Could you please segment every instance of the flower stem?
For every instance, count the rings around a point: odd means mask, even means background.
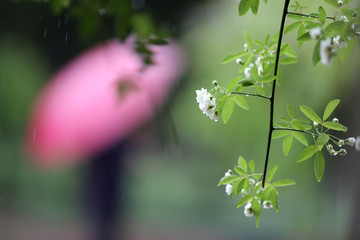
[[[249,96],[259,97],[261,98],[270,99],[270,97],[259,95],[250,93],[238,92],[230,92],[230,94],[244,95]]]
[[[266,178],[266,174],[268,165],[270,150],[272,135],[274,128],[273,119],[274,121],[274,102],[276,85],[276,81],[274,81],[272,87],[272,93],[270,99],[270,116],[268,138],[267,148],[265,162],[263,175],[262,182],[262,186],[264,189]],[[284,29],[285,24],[286,16],[288,13],[288,8],[290,1],[291,0],[285,0],[284,6],[281,23],[280,28],[279,37],[277,45],[276,59],[275,63],[274,76],[276,76],[277,78],[278,72],[279,60],[280,56],[280,52],[282,40]]]
[[[287,12],[287,14],[297,15],[300,16],[314,18],[319,18],[319,16],[305,14],[292,12]],[[327,16],[326,18],[328,19],[335,20],[335,19],[336,18],[332,17]]]

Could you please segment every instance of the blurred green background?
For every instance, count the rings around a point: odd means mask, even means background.
[[[243,208],[236,210],[236,200],[226,196],[224,187],[216,187],[218,181],[228,169],[234,166],[239,155],[255,161],[257,169],[262,170],[265,155],[268,121],[268,103],[261,99],[248,98],[250,112],[237,108],[227,125],[212,121],[201,113],[195,100],[195,90],[202,87],[211,88],[211,82],[215,80],[224,85],[237,75],[236,62],[222,65],[221,61],[226,55],[243,50],[243,31],[247,30],[254,39],[263,40],[268,33],[273,35],[279,27],[283,1],[271,1],[265,6],[262,1],[257,17],[249,14],[244,17],[237,17],[237,0],[213,1],[195,1],[181,16],[177,29],[180,42],[187,54],[188,68],[184,77],[175,90],[168,107],[173,117],[179,141],[177,146],[170,137],[165,145],[152,132],[155,127],[137,137],[133,146],[121,160],[126,167],[124,184],[125,188],[120,194],[120,199],[125,199],[118,223],[119,229],[126,237],[120,239],[359,239],[356,227],[360,210],[358,206],[359,194],[359,154],[352,149],[346,157],[326,157],[325,175],[321,183],[316,183],[311,160],[297,165],[295,158],[302,148],[297,142],[286,159],[281,152],[281,140],[274,140],[271,153],[270,166],[280,165],[276,178],[290,178],[296,180],[298,185],[282,189],[279,196],[281,212],[277,214],[272,210],[263,210],[259,229],[255,229],[255,219],[244,217]],[[57,27],[59,20],[63,23],[67,15],[53,16],[46,5],[27,2],[15,3],[7,1],[0,11],[0,239],[9,240],[34,239],[91,239],[88,221],[83,206],[86,201],[83,196],[84,177],[88,163],[61,170],[44,170],[34,165],[23,150],[24,133],[33,102],[47,80],[61,65],[96,41],[96,37],[84,43],[79,42],[71,17],[68,26]],[[283,39],[299,51],[299,64],[282,67],[283,83],[277,90],[275,116],[285,115],[287,103],[296,108],[303,103],[320,112],[331,99],[340,98],[342,102],[336,114],[342,123],[349,127],[349,134],[355,137],[360,134],[360,116],[359,45],[344,64],[336,57],[330,67],[321,65],[314,68],[311,64],[313,42],[306,43],[301,50],[297,48],[295,33],[291,33]],[[309,6],[308,12],[316,12],[318,1],[303,0],[303,4]],[[167,127],[158,124],[157,128],[167,131]],[[48,35],[44,39],[45,28]]]

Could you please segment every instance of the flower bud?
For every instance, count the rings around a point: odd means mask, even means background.
[[[347,151],[345,149],[341,149],[338,151],[339,155],[343,156],[347,154]]]
[[[334,118],[333,117],[332,122],[339,122],[338,118]]]

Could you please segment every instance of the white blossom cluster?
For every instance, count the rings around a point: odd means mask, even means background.
[[[247,203],[244,208],[244,214],[246,217],[250,217],[254,216],[254,212],[252,208],[252,202],[251,201],[247,202]],[[273,208],[273,205],[268,201],[264,201],[262,205],[264,209],[269,209]],[[261,203],[259,199],[256,200],[260,203],[259,204]]]
[[[359,136],[355,139],[354,137],[350,137],[346,139],[345,140],[341,139],[336,143],[341,149],[337,151],[335,150],[333,145],[332,144],[328,144],[327,143],[326,148],[331,156],[341,155],[342,156],[347,154],[347,153],[346,149],[342,148],[341,147],[345,145],[348,145],[355,148],[356,151],[360,151],[360,136]]]
[[[208,116],[209,118],[213,120],[218,121],[218,118],[216,108],[216,99],[212,94],[207,91],[207,89],[201,88],[201,90],[196,90],[196,99],[199,104],[199,105],[200,110],[202,110],[204,114]]]
[[[252,202],[250,201],[248,201],[244,208],[244,214],[246,217],[250,217],[254,216],[254,212],[252,208]],[[225,192],[227,195],[231,195],[233,186],[232,184],[226,184],[225,187]],[[263,201],[263,203],[262,205],[264,209],[268,209],[273,208],[273,206],[270,201]],[[258,186],[258,184],[262,184],[259,182],[256,183],[256,181],[254,179],[250,178],[249,179],[249,184],[252,185]],[[226,173],[225,171],[224,177],[227,177],[233,175],[233,174],[232,170],[229,169]],[[241,194],[246,194],[245,190],[243,189],[241,192]],[[255,197],[259,203],[260,205],[261,203],[261,201]]]

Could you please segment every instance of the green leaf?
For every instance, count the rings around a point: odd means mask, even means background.
[[[273,188],[270,192],[270,200],[276,212],[279,212],[279,206],[278,201],[277,192],[275,188]]]
[[[322,123],[322,121],[320,117],[309,107],[305,105],[301,105],[300,108],[300,109],[303,113],[304,114],[310,119],[314,122],[321,123]]]
[[[261,78],[258,82],[263,83],[271,82],[275,80],[276,78],[276,76],[269,76]]]
[[[351,19],[353,16],[355,12],[353,10],[344,8],[342,8],[340,9],[344,16],[345,16],[349,19]]]
[[[250,194],[246,195],[242,198],[241,199],[237,204],[236,207],[238,208],[245,204],[249,201],[253,199],[254,195],[253,194]]]
[[[297,54],[295,50],[289,45],[287,44],[285,48],[283,49],[283,53],[288,56],[293,58],[297,58]]]
[[[287,65],[297,63],[298,61],[298,59],[297,58],[287,57],[285,58],[280,59],[279,63],[283,65]]]
[[[221,178],[218,184],[218,186],[223,185],[229,184],[241,179],[241,177],[236,175],[232,175],[228,176],[225,176]]]
[[[250,51],[254,51],[254,48],[252,40],[250,34],[246,31],[244,31],[245,40],[247,44]]]
[[[221,97],[217,98],[216,103],[217,107],[218,117],[222,112],[223,108],[229,97],[230,96],[224,95]]]
[[[238,159],[238,163],[239,167],[241,167],[246,173],[247,171],[247,164],[246,160],[242,157],[240,156]]]
[[[245,178],[243,186],[243,189],[246,191],[244,192],[248,192],[249,188],[249,178]]]
[[[276,166],[273,167],[269,172],[267,176],[267,180],[269,183],[272,179],[278,168],[277,164]]]
[[[291,123],[291,124],[295,129],[304,131],[305,129],[304,125],[298,120],[293,120]]]
[[[248,52],[246,51],[242,51],[240,52],[226,56],[222,61],[222,64],[224,64],[232,61],[236,59],[244,56],[248,54]]]
[[[291,131],[287,130],[276,130],[278,131],[274,131],[272,134],[272,139],[277,139],[282,137],[287,136],[291,134]]]
[[[327,128],[334,130],[346,132],[347,131],[347,127],[346,127],[343,125],[337,122],[327,121],[322,124],[322,125],[326,127]]]
[[[323,121],[326,121],[328,117],[329,117],[339,104],[340,103],[340,99],[335,99],[331,101],[327,104],[327,105],[324,112],[323,117]]]
[[[253,53],[249,53],[247,57],[244,62],[244,64],[240,71],[241,74],[245,69],[246,68],[247,68],[251,61],[253,57]]]
[[[256,15],[258,10],[259,4],[259,0],[252,0],[251,9],[254,15]]]
[[[252,160],[250,160],[249,163],[249,168],[252,173],[256,172],[255,171],[255,162]]]
[[[343,28],[345,24],[343,21],[335,21],[331,23],[325,28],[325,32],[326,32],[330,34],[332,33],[336,33],[341,32],[341,31]]]
[[[325,2],[334,7],[339,7],[339,5],[338,0],[324,0]]]
[[[241,16],[245,15],[250,8],[252,3],[252,0],[241,0],[239,4],[238,9],[239,16]]]
[[[285,28],[284,33],[285,34],[289,33],[293,31],[297,28],[302,24],[302,21],[298,21],[296,22],[295,22],[289,25]]]
[[[287,156],[291,148],[293,140],[293,136],[291,135],[290,135],[286,137],[283,142],[283,153],[286,157]]]
[[[243,171],[245,170],[240,167],[236,166],[235,165],[234,169],[238,174],[243,176],[247,176],[247,175],[246,171]]]
[[[222,119],[225,125],[227,123],[230,118],[234,108],[234,101],[230,99],[230,100],[226,102],[222,110]]]
[[[243,189],[244,185],[247,180],[247,178],[242,178],[244,179],[239,180],[238,184],[236,187],[234,184],[233,189],[235,188],[235,191],[236,195],[239,195]]]
[[[318,9],[319,15],[319,19],[322,24],[325,24],[326,18],[326,13],[323,7],[321,5]]]
[[[247,102],[245,98],[239,95],[236,95],[234,99],[234,102],[240,107],[246,110],[249,110],[249,107]]]
[[[320,42],[322,41],[318,40],[314,47],[312,55],[312,62],[313,66],[316,66],[319,61],[321,60],[320,57],[320,50],[319,52],[320,46]]]
[[[258,40],[254,40],[253,42],[257,45],[260,46],[264,46],[264,43]]]
[[[293,136],[301,143],[306,146],[308,146],[308,142],[307,140],[302,133],[298,132],[293,132]]]
[[[317,144],[320,145],[325,145],[329,140],[330,139],[328,135],[323,133],[322,133],[318,136],[317,140]]]
[[[353,38],[347,41],[345,46],[341,49],[341,60],[344,61],[346,60],[352,51],[353,47],[355,46],[356,40]]]
[[[277,187],[282,187],[287,186],[294,185],[297,183],[293,180],[288,179],[285,179],[277,181],[271,184],[274,186]]]
[[[301,162],[306,160],[310,158],[317,152],[318,152],[318,147],[316,145],[312,145],[308,147],[303,150],[300,154],[298,158],[297,162]]]
[[[325,165],[325,161],[323,156],[321,152],[317,152],[315,155],[314,160],[314,170],[317,181],[320,182],[322,178],[324,171]]]
[[[297,35],[297,39],[301,36],[306,32],[305,27],[304,25],[301,25],[298,30]],[[301,48],[303,45],[303,41],[298,41],[298,46]]]
[[[238,87],[238,83],[240,79],[241,80],[244,78],[240,76],[241,77],[237,77],[231,80],[229,83],[227,87],[227,93],[229,93],[236,87]]]
[[[254,213],[256,220],[256,226],[258,229],[259,223],[261,210],[261,206],[257,199],[255,198],[253,198],[251,207]]]
[[[311,41],[312,39],[309,33],[310,32],[306,32],[304,33],[296,39],[298,40],[296,41],[300,41],[302,42],[307,41]]]

